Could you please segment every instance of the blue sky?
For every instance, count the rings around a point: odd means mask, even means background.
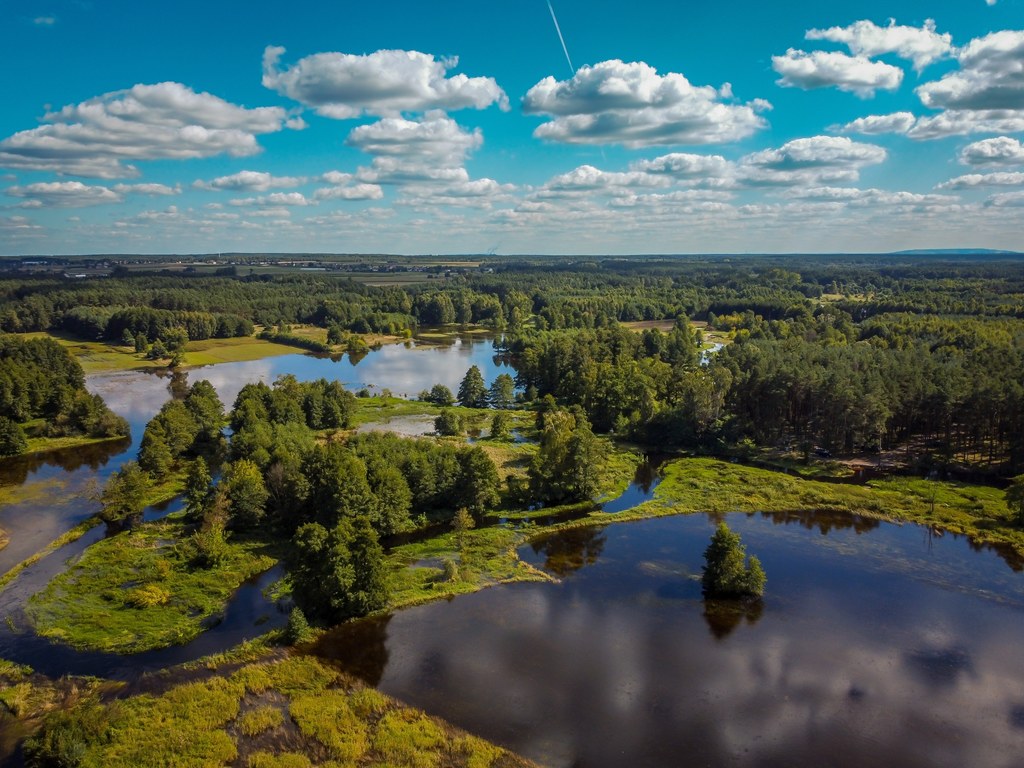
[[[395,3],[135,2],[0,0],[0,39],[8,56],[0,115],[0,254],[149,253],[288,251],[380,253],[639,253],[882,251],[916,248],[990,247],[1024,250],[1024,0],[691,3],[552,0],[573,68],[566,58],[546,1]]]

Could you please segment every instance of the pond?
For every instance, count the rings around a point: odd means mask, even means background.
[[[769,588],[762,603],[703,602],[699,582],[702,553],[717,521],[699,515],[568,531],[522,548],[521,557],[559,577],[559,584],[512,584],[335,629],[315,648],[386,692],[549,766],[696,765],[777,766],[1004,766],[1018,764],[1024,741],[1024,672],[1019,645],[1024,634],[1024,581],[991,550],[972,548],[966,540],[864,519],[810,513],[782,515],[731,515],[727,520],[764,564]]]

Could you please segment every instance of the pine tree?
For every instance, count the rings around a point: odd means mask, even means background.
[[[459,386],[458,395],[458,401],[461,406],[471,408],[486,408],[488,404],[488,391],[480,370],[478,366],[474,365],[468,370]]]
[[[210,499],[212,491],[212,479],[205,460],[199,456],[190,466],[186,479],[186,513],[189,518],[196,521],[201,519]]]
[[[746,548],[741,543],[740,537],[723,522],[718,525],[704,554],[705,562],[702,577],[702,584],[706,597],[742,597],[746,596],[759,597],[763,594],[766,581],[766,577],[759,560],[751,556],[749,566],[746,562]]]

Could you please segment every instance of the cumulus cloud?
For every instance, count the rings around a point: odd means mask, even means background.
[[[947,74],[937,81],[926,83],[917,88],[916,92],[926,107],[956,110],[1024,110],[1024,31],[1003,30],[975,39],[958,51],[959,70]]]
[[[1001,193],[990,196],[985,202],[985,206],[998,207],[1024,207],[1024,191],[1017,191],[1013,192]]]
[[[10,187],[5,191],[7,195],[26,200],[18,207],[31,208],[52,208],[56,207],[73,208],[120,202],[123,197],[105,186],[90,186],[77,181],[65,181],[63,182],[43,182],[20,186]]]
[[[38,16],[33,19],[33,24],[46,27],[52,26],[56,24],[57,20],[55,16]]]
[[[883,162],[887,156],[886,150],[877,146],[853,141],[846,137],[826,136],[816,136],[791,141],[778,148],[756,152],[742,158],[738,166],[739,177],[747,186],[789,186],[798,185],[809,186],[826,182],[849,180],[857,180],[861,168]]]
[[[316,203],[308,199],[301,193],[296,192],[283,193],[280,192],[267,195],[245,198],[237,198],[229,201],[232,206],[250,206],[265,207],[272,206],[276,207],[285,206],[304,206],[313,205]]]
[[[904,134],[912,129],[917,119],[911,112],[898,112],[885,115],[872,115],[859,118],[842,126],[835,128],[838,132],[847,133],[856,133],[866,135],[875,135],[893,133]]]
[[[732,166],[724,157],[717,155],[705,155],[685,153],[671,153],[649,160],[643,160],[634,163],[630,166],[632,170],[654,175],[666,175],[678,180],[707,180],[725,175]]]
[[[907,60],[912,61],[915,69],[920,70],[929,64],[950,54],[952,50],[952,39],[949,33],[938,34],[935,30],[935,21],[928,19],[921,28],[898,25],[891,18],[887,27],[881,27],[868,20],[861,20],[845,27],[833,27],[826,29],[812,29],[807,31],[805,37],[809,40],[823,40],[845,44],[853,54],[870,58],[889,53],[894,53]]]
[[[342,185],[317,189],[314,193],[314,199],[318,201],[329,200],[377,200],[383,198],[383,191],[378,184],[365,184]]]
[[[960,135],[967,135],[975,133],[1014,133],[1024,131],[1024,110],[948,110],[933,116],[918,117],[913,127],[906,133],[911,139],[936,139]]]
[[[409,185],[402,188],[402,195],[396,202],[401,205],[417,207],[430,206],[441,206],[467,208],[491,208],[494,203],[513,200],[511,194],[517,189],[513,184],[502,184],[490,178],[483,178],[440,185]]]
[[[359,168],[355,175],[358,181],[369,184],[392,184],[401,185],[431,183],[452,184],[469,182],[469,175],[463,165],[470,152],[482,145],[483,137],[479,130],[467,131],[446,115],[437,111],[430,111],[420,119],[384,118],[374,123],[353,129],[346,140],[346,144],[360,149],[374,156],[371,165]]]
[[[957,177],[937,185],[936,189],[967,189],[985,186],[1017,186],[1024,185],[1024,173],[1018,172],[994,172],[986,174],[968,174]]]
[[[373,155],[397,157],[415,157],[425,161],[430,160],[447,166],[463,162],[469,153],[483,145],[483,136],[479,129],[471,132],[462,128],[453,120],[442,113],[430,112],[421,120],[408,120],[401,118],[385,118],[371,124],[355,127],[346,139],[347,144]]]
[[[842,126],[835,126],[831,129],[841,133],[856,133],[870,135],[890,133],[903,134],[912,139],[925,140],[977,133],[1011,133],[1024,131],[1024,111],[1006,110],[948,110],[935,115],[916,117],[907,111],[885,115],[875,115],[859,118]]]
[[[962,149],[959,158],[961,163],[967,165],[1015,165],[1024,164],[1024,145],[1018,139],[1002,136],[972,143]]]
[[[840,90],[854,93],[863,98],[872,97],[876,90],[896,90],[902,82],[903,72],[900,68],[881,62],[873,61],[862,55],[852,56],[839,52],[814,51],[810,53],[790,48],[783,56],[772,56],[772,68],[783,77],[776,81],[778,85],[785,87],[798,87],[805,90],[828,87],[836,87]]]
[[[139,194],[151,196],[166,196],[180,194],[181,190],[180,187],[171,187],[167,185],[155,183],[141,183],[137,184],[117,184],[112,187],[113,191],[118,194]]]
[[[542,195],[548,193],[577,193],[598,191],[609,193],[639,187],[653,187],[666,186],[671,182],[667,177],[649,174],[641,171],[619,172],[604,171],[590,165],[583,165],[567,173],[555,176],[544,185]]]
[[[363,115],[394,116],[404,112],[423,112],[436,109],[453,110],[468,108],[482,109],[496,103],[503,109],[509,108],[507,96],[492,77],[468,77],[463,74],[447,76],[448,71],[458,65],[458,58],[438,59],[431,55],[415,51],[383,50],[364,55],[330,52],[311,55],[286,68],[279,67],[284,48],[271,46],[264,51],[262,82],[264,86],[314,109],[318,114],[337,119],[355,118]]]
[[[219,177],[209,181],[198,180],[193,183],[194,188],[213,190],[264,192],[271,189],[295,187],[305,183],[305,179],[301,177],[276,177],[267,172],[244,170],[234,174]]]
[[[166,82],[153,85],[136,85],[127,90],[109,93],[44,115],[44,125],[17,133],[0,141],[0,167],[100,178],[116,178],[140,175],[129,161],[152,159],[191,159],[217,155],[246,156],[261,151],[255,136],[281,130],[287,118],[285,110],[276,107],[244,108],[207,93],[198,93],[179,83]]]
[[[355,175],[360,182],[375,184],[402,184],[432,182],[460,182],[469,180],[468,171],[462,167],[445,167],[427,163],[410,161],[404,158],[376,157],[370,167],[360,167]]]
[[[558,81],[549,76],[532,87],[523,99],[523,112],[550,116],[554,118],[536,128],[534,135],[539,138],[573,144],[620,144],[630,147],[677,144],[699,145],[730,142],[745,138],[766,125],[759,112],[771,107],[766,101],[756,100],[743,104],[732,102],[731,87],[694,86],[680,73],[662,75],[645,63],[611,60],[580,68],[570,80]]]
[[[843,202],[853,207],[888,206],[926,206],[957,204],[958,198],[948,195],[922,194],[905,191],[892,191],[873,188],[863,189],[852,187],[816,187],[812,188],[788,190],[785,194],[786,198],[822,202]]]

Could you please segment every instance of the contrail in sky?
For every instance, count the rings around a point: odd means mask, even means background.
[[[560,29],[551,1],[552,0],[548,0],[548,6],[559,38],[568,63],[574,75],[576,70],[573,65],[567,49],[565,41]]]

